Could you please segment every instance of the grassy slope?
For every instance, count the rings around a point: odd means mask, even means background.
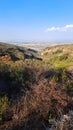
[[[58,45],[50,47],[45,48],[41,53],[41,55],[43,59],[43,61],[49,65],[49,66],[59,68],[64,67],[69,68],[67,67],[72,68],[73,68],[73,44],[68,44],[70,45],[66,44],[68,45]]]

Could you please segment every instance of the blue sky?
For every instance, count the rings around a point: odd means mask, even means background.
[[[32,40],[41,41],[73,41],[73,0],[0,0],[0,41],[34,41]]]

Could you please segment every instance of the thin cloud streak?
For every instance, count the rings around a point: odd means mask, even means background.
[[[62,27],[58,27],[52,26],[54,27],[48,28],[44,31],[46,32],[50,32],[54,31],[65,32],[71,29],[73,29],[73,24],[68,24],[70,25],[66,25]]]

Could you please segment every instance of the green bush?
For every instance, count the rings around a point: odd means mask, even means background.
[[[61,55],[59,58],[60,61],[65,60],[69,59],[68,58],[68,54],[63,54],[65,55]]]
[[[9,102],[8,101],[8,97],[6,96],[2,97],[0,97],[0,121],[2,121],[2,113],[7,109]]]
[[[54,54],[58,54],[64,52],[62,50],[58,49],[52,53]]]

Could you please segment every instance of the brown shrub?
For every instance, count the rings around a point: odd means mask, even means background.
[[[53,118],[59,118],[60,116],[64,111],[63,111],[64,109],[67,105],[67,96],[62,87],[61,86],[58,90],[59,85],[58,87],[57,84],[52,84],[54,83],[49,82],[46,80],[41,80],[43,81],[39,81],[37,85],[35,85],[33,89],[31,90],[33,91],[30,91],[26,92],[26,96],[22,98],[22,102],[18,105],[17,109],[20,107],[19,114],[18,111],[19,110],[14,109],[15,110],[14,114],[15,112],[16,117],[18,117],[18,119],[22,121],[23,120],[24,120],[25,128],[28,130],[33,128],[36,129],[36,128],[39,129],[40,127],[40,130],[43,125],[43,129],[44,128],[43,124],[45,124],[41,122],[46,121],[47,121],[47,122],[49,126],[48,120],[50,112],[53,116]],[[16,119],[14,115],[15,121]],[[21,107],[22,105],[22,109]]]

